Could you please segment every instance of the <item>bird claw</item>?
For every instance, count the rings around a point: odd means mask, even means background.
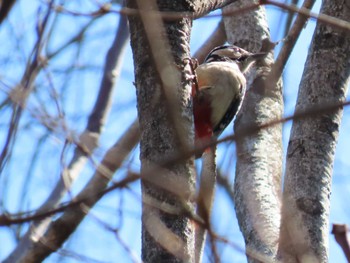
[[[196,58],[186,57],[188,58],[184,58],[183,61],[185,63],[185,67],[188,63],[189,64],[191,69],[191,73],[189,79],[190,80],[194,83],[195,90],[198,91],[199,89],[198,85],[198,81],[197,77],[196,70],[199,64],[197,59]]]

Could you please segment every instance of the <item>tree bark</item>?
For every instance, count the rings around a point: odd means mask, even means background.
[[[294,120],[291,135],[288,147],[283,199],[282,217],[279,252],[283,262],[328,262],[329,208],[329,202],[334,156],[343,109],[339,109],[311,118]],[[349,80],[350,66],[350,34],[318,22],[313,38],[300,86],[295,113],[300,112],[311,107],[341,102],[345,100]],[[320,13],[330,15],[348,21],[350,20],[349,6],[343,1],[337,1],[324,0]]]
[[[282,164],[283,151],[282,146],[282,125],[277,125],[259,131],[255,134],[237,140],[237,160],[234,190],[235,207],[239,224],[246,243],[246,251],[249,262],[269,262],[275,260],[277,252],[280,217],[280,207]],[[240,112],[235,120],[235,132],[238,133],[242,130],[252,125],[257,125],[281,118],[283,110],[283,103],[281,87],[281,82],[270,85],[265,81],[270,72],[273,63],[272,52],[270,52],[264,61],[257,63],[256,68],[252,70],[248,80],[248,89]],[[229,42],[253,52],[261,51],[263,39],[270,38],[264,7],[238,16],[224,18],[226,30]],[[241,8],[253,4],[252,0],[237,2],[224,9],[224,12]]]
[[[188,6],[182,1],[163,1],[158,6],[154,0],[128,1],[128,7],[142,9],[140,16],[129,17],[132,49],[133,50],[138,113],[141,133],[140,152],[142,180],[142,195],[143,199],[142,218],[142,261],[147,262],[193,262],[194,256],[194,226],[190,219],[183,213],[177,212],[184,210],[184,206],[193,208],[193,200],[191,200],[195,187],[195,175],[193,167],[193,159],[183,160],[175,164],[163,166],[163,163],[187,149],[193,144],[193,122],[190,93],[191,85],[189,65],[185,65],[184,59],[189,57],[189,40],[192,23],[191,19],[186,18],[175,21],[162,21],[160,14],[148,15],[146,11],[187,11]],[[182,193],[175,193],[167,191],[165,187],[171,185],[171,180],[179,180],[183,182]],[[155,181],[161,182],[156,186],[153,182]],[[155,172],[155,167],[161,168]],[[165,205],[168,209],[164,212]]]

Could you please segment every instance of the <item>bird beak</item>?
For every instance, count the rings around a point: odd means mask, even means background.
[[[263,58],[267,56],[268,53],[264,52],[260,52],[258,53],[254,53],[249,56],[255,60],[258,60]]]
[[[257,60],[262,59],[266,57],[267,53],[263,52],[258,52],[260,53],[252,53],[248,55],[246,61],[240,65],[240,70],[241,68],[242,73],[245,73]]]

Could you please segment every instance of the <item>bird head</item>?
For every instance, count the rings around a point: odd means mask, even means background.
[[[223,61],[232,62],[236,63],[239,67],[242,73],[245,73],[251,66],[255,61],[262,58],[266,56],[266,53],[251,53],[243,49],[233,45],[222,45],[224,46],[219,46],[213,49],[208,55],[205,60],[205,63],[208,63],[216,61]]]

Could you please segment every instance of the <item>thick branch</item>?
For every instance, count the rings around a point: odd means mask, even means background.
[[[159,6],[159,10],[164,11],[176,11],[189,12],[193,12],[193,17],[198,17],[203,16],[217,9],[221,8],[234,2],[238,0],[183,0],[181,1],[173,1],[174,3],[170,5],[168,4],[161,5]]]
[[[280,206],[282,163],[282,125],[278,125],[260,131],[249,136],[237,140],[237,161],[234,191],[235,205],[237,216],[246,244],[246,249],[249,262],[274,261],[276,257],[280,218]],[[248,90],[241,110],[235,122],[235,134],[241,134],[246,128],[273,120],[282,118],[283,104],[281,89],[281,84],[268,85],[265,80],[270,73],[273,62],[271,51],[264,62],[257,65],[256,70],[251,86]],[[262,48],[263,39],[269,39],[269,32],[264,8],[260,7],[259,9],[237,17],[224,18],[228,38],[229,42],[236,44],[252,52],[259,52]],[[238,2],[224,9],[225,14],[234,8],[237,10],[242,6],[252,5],[252,0]]]
[[[288,148],[283,203],[281,231],[280,238],[280,252],[283,262],[302,262],[306,261],[319,262],[328,262],[328,232],[329,201],[334,157],[343,109],[338,109],[317,116],[309,120],[302,119],[294,121]],[[345,101],[346,94],[349,81],[350,67],[350,35],[330,26],[318,23],[312,41],[299,90],[296,108],[297,113],[313,105],[337,103]],[[325,0],[320,12],[346,21],[350,20],[349,10],[344,1],[335,1]]]

